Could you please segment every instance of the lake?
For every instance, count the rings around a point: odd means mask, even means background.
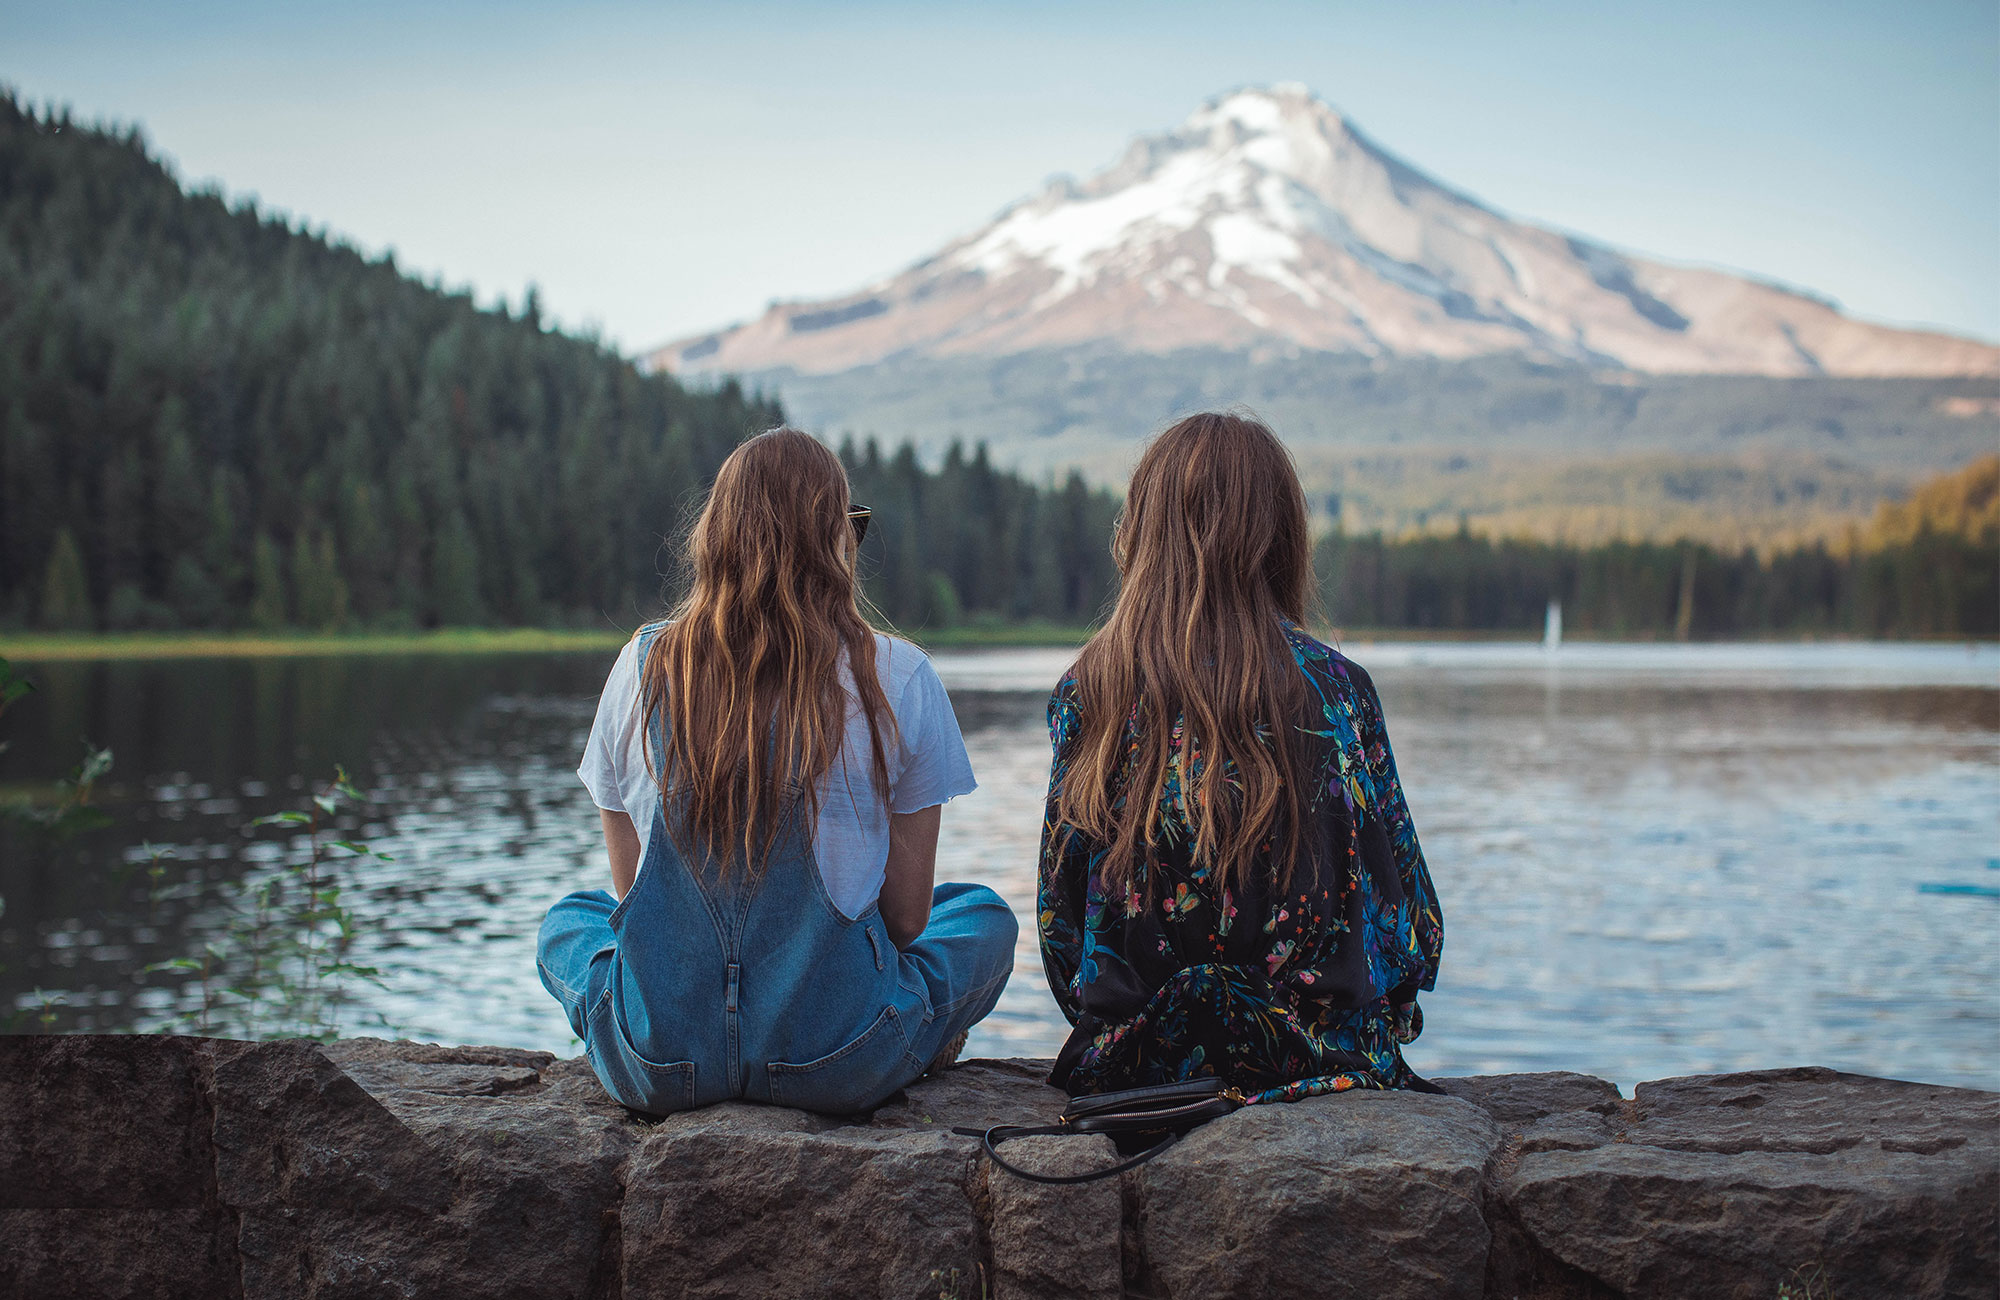
[[[1433,1075],[1572,1068],[1619,1080],[1806,1063],[1948,1084],[2000,1089],[2000,651],[1989,645],[1758,645],[1672,646],[1362,643],[1345,648],[1379,683],[1406,791],[1446,913],[1444,963],[1411,1064]],[[0,784],[53,779],[77,760],[84,737],[113,749],[116,764],[97,796],[115,825],[50,850],[13,835],[0,868],[0,1004],[63,1029],[154,1028],[198,996],[187,974],[143,968],[192,953],[222,928],[238,882],[272,872],[296,847],[284,829],[246,830],[249,818],[296,807],[342,763],[370,801],[348,828],[395,859],[342,864],[345,899],[361,921],[353,958],[383,971],[340,1015],[344,1031],[577,1051],[566,1024],[534,975],[533,940],[543,909],[561,893],[606,882],[597,817],[574,772],[609,654],[28,664],[41,687],[1,722]],[[972,1055],[1051,1055],[1066,1030],[1046,990],[1033,937],[1034,857],[1049,757],[1042,708],[1066,652],[1012,650],[938,654],[982,788],[945,811],[938,873],[996,887],[1024,922],[1013,981],[968,1048]],[[146,882],[147,844],[173,849],[156,886]]]

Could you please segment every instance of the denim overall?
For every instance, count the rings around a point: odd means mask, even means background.
[[[766,867],[754,880],[737,862],[725,873],[681,857],[657,811],[640,871],[622,902],[601,889],[572,893],[549,909],[537,942],[539,978],[564,1009],[607,1093],[633,1110],[660,1115],[738,1098],[842,1115],[871,1109],[915,1079],[949,1041],[991,1012],[1011,971],[1017,923],[1001,897],[984,886],[951,882],[936,886],[928,926],[907,950],[896,950],[873,903],[858,919],[843,916],[825,892],[809,837],[797,825],[780,836]]]

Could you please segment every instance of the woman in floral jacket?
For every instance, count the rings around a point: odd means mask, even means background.
[[[1407,1067],[1399,1050],[1422,1030],[1417,993],[1434,987],[1442,939],[1441,912],[1396,773],[1376,690],[1362,669],[1300,629],[1312,568],[1303,496],[1287,453],[1263,424],[1230,415],[1198,415],[1162,433],[1136,467],[1114,549],[1123,577],[1117,609],[1056,689],[1048,710],[1054,753],[1039,872],[1038,922],[1045,969],[1058,1003],[1076,1027],[1053,1080],[1075,1096],[1212,1075],[1261,1102],[1362,1087],[1430,1087]]]

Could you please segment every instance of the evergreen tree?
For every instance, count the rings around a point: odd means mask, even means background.
[[[224,627],[230,621],[226,598],[203,563],[193,554],[184,553],[175,558],[170,572],[167,593],[168,603],[183,624],[196,627]]]
[[[434,558],[431,588],[435,604],[435,621],[442,626],[474,626],[487,622],[487,612],[480,594],[480,567],[470,530],[462,516],[454,515],[439,537]]]
[[[162,402],[152,430],[152,456],[154,467],[151,482],[152,551],[164,557],[179,557],[199,545],[206,526],[210,495],[195,456],[186,404],[178,394],[169,394]]]
[[[346,478],[340,493],[339,530],[343,560],[341,569],[347,576],[355,614],[364,622],[376,620],[392,608],[396,565],[391,530],[379,495],[371,484],[352,474]]]
[[[299,625],[321,631],[335,631],[344,626],[348,615],[348,588],[340,572],[333,539],[324,532],[310,533],[302,527],[296,534],[292,553],[293,585]]]
[[[71,531],[66,526],[57,532],[43,576],[40,624],[50,630],[74,631],[91,630],[95,625],[95,617],[89,593],[83,558]]]
[[[252,625],[262,630],[276,630],[289,623],[289,604],[279,549],[265,533],[259,532],[254,540],[251,567],[252,594],[249,613]]]
[[[218,468],[212,476],[203,536],[199,547],[199,569],[206,582],[183,582],[190,592],[213,590],[221,602],[213,617],[203,617],[175,601],[185,620],[196,626],[227,626],[241,622],[241,614],[246,605],[246,572],[242,557],[237,500],[243,493],[238,476],[226,468]]]

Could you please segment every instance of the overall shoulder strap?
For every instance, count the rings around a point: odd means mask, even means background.
[[[648,652],[651,643],[668,624],[667,620],[662,619],[641,626],[633,635],[638,644],[637,654],[642,662]]]

